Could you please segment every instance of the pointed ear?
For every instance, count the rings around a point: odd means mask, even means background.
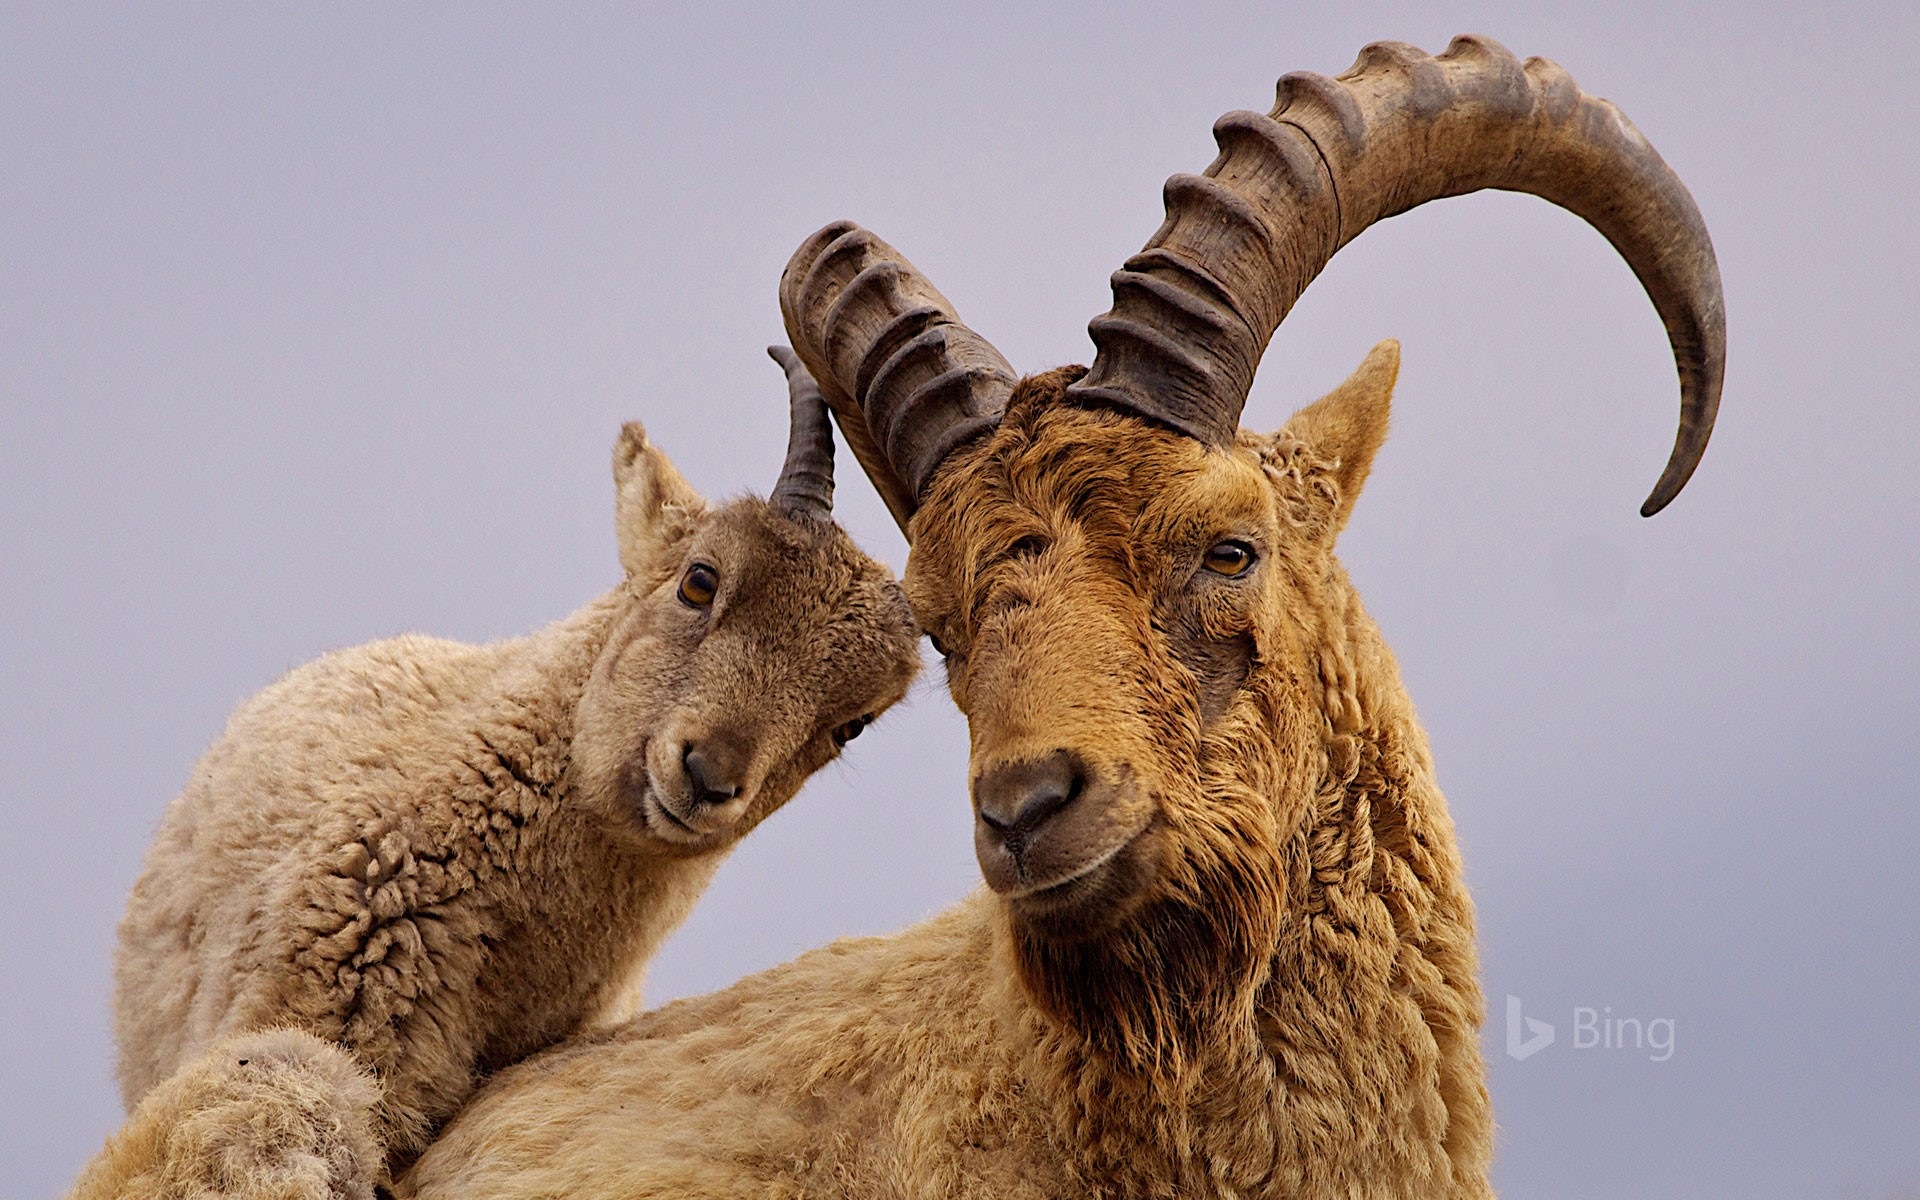
[[[1399,343],[1390,338],[1375,346],[1355,371],[1333,391],[1296,413],[1273,439],[1276,446],[1291,442],[1306,452],[1322,503],[1330,503],[1333,511],[1321,514],[1330,535],[1343,529],[1388,430],[1390,402],[1399,367]]]
[[[613,451],[613,471],[616,490],[616,534],[621,562],[629,576],[642,573],[689,533],[708,509],[707,501],[689,485],[663,453],[649,442],[643,427],[638,421],[624,424]]]

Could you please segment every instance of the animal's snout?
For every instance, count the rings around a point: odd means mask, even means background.
[[[720,733],[685,743],[682,752],[682,762],[689,785],[690,798],[696,805],[719,806],[741,795],[750,765],[750,749],[740,739]]]
[[[1024,858],[1028,846],[1054,818],[1070,807],[1085,791],[1088,774],[1081,759],[1070,751],[1056,750],[1041,758],[999,765],[979,776],[972,787],[980,825],[979,838],[1019,860]]]
[[[1147,834],[1155,809],[1152,792],[1141,783],[1130,763],[1098,763],[1065,748],[985,766],[973,781],[976,853],[986,884],[1014,904],[1017,912],[1056,936],[1074,936],[1099,925],[1140,890],[1151,875],[1156,852]]]
[[[650,786],[642,799],[642,813],[649,831],[668,842],[697,843],[738,827],[763,782],[755,767],[755,743],[748,734],[696,728],[689,737],[684,729],[679,735],[662,737],[649,748],[646,776]]]

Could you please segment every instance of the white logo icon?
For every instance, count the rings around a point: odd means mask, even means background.
[[[1521,999],[1509,993],[1506,998],[1506,1051],[1514,1060],[1524,1060],[1553,1044],[1555,1037],[1555,1026],[1537,1019],[1523,1016]],[[1523,1023],[1526,1036],[1523,1038]]]

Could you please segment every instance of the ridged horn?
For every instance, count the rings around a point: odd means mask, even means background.
[[[845,438],[904,532],[937,466],[954,448],[994,427],[1017,378],[1006,360],[986,341],[963,324],[951,305],[917,269],[887,243],[852,222],[835,222],[810,236],[791,258],[780,283],[780,302],[789,340],[820,386]]]
[[[790,437],[781,473],[768,499],[771,505],[795,516],[826,521],[832,517],[834,447],[827,409],[819,386],[799,358],[788,346],[768,346],[768,355],[783,369],[788,380],[790,408]]]
[[[1612,104],[1583,94],[1565,70],[1542,58],[1522,62],[1487,37],[1460,37],[1437,59],[1397,42],[1373,44],[1336,80],[1304,72],[1283,77],[1272,113],[1230,112],[1214,125],[1220,154],[1202,176],[1177,175],[1165,185],[1166,220],[1149,244],[1113,276],[1114,305],[1088,327],[1098,350],[1095,365],[1068,393],[1076,401],[1127,410],[1212,444],[1230,443],[1265,345],[1300,295],[1338,250],[1372,223],[1438,198],[1490,188],[1530,193],[1576,213],[1604,235],[1634,270],[1666,325],[1681,384],[1680,423],[1668,465],[1640,511],[1652,516],[1686,484],[1705,449],[1717,410],[1724,370],[1725,322],[1720,276],[1708,233],[1689,192],[1645,139]]]

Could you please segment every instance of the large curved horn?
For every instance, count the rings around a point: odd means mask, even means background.
[[[786,372],[789,388],[790,412],[790,438],[780,477],[768,498],[770,504],[792,515],[821,520],[831,520],[834,446],[826,408],[819,386],[793,351],[786,346],[768,346],[767,353]]]
[[[836,222],[813,234],[794,254],[781,278],[780,301],[789,340],[821,386],[848,443],[904,531],[939,462],[954,448],[996,425],[1017,377],[992,345],[961,323],[952,306],[897,250],[852,222]]]
[[[1370,45],[1337,80],[1303,72],[1282,78],[1272,113],[1230,112],[1214,125],[1220,154],[1202,176],[1176,175],[1165,185],[1166,221],[1151,241],[1113,277],[1114,307],[1089,325],[1098,353],[1092,370],[1068,392],[1076,401],[1122,408],[1214,444],[1230,443],[1266,341],[1334,253],[1372,223],[1440,197],[1491,188],[1533,193],[1581,216],[1603,234],[1634,269],[1667,327],[1681,383],[1681,415],[1670,461],[1641,512],[1656,513],[1684,487],[1704,451],[1716,413],[1724,369],[1725,321],[1719,272],[1705,226],[1685,187],[1631,123],[1608,102],[1586,96],[1560,67],[1539,57],[1521,63],[1490,38],[1460,37],[1437,59],[1397,42]]]

